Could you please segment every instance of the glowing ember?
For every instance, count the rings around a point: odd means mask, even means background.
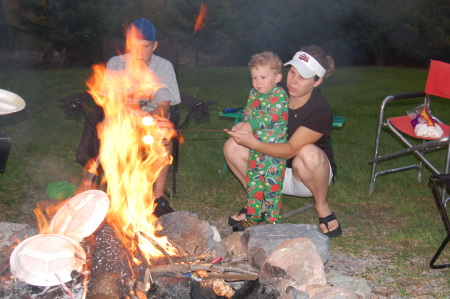
[[[207,12],[207,8],[205,4],[203,3],[201,3],[199,12],[196,22],[194,26],[194,34],[198,31],[204,29],[206,25],[205,18]]]

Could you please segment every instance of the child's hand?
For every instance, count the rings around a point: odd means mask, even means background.
[[[231,128],[233,132],[242,131],[253,132],[252,128],[251,127],[248,123],[244,122],[240,122]]]

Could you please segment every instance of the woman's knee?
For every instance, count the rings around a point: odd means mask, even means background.
[[[234,138],[229,138],[225,143],[223,148],[223,152],[225,157],[226,158],[230,157],[233,152],[234,149],[238,146],[237,143],[232,139]]]
[[[224,156],[227,161],[232,160],[236,160],[236,159],[240,160],[242,159],[247,160],[249,152],[249,149],[240,145],[239,145],[235,142],[233,138],[229,138],[225,143],[223,149]]]
[[[299,151],[295,157],[293,161],[293,168],[296,168],[296,166],[301,169],[301,168],[305,169],[315,169],[322,166],[324,167],[328,167],[328,159],[325,153],[321,149],[316,146],[312,144],[309,144],[302,147]]]

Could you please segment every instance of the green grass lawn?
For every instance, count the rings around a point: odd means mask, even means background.
[[[343,236],[331,241],[332,249],[358,255],[364,250],[391,257],[392,263],[396,265],[392,275],[405,278],[392,283],[399,289],[405,288],[407,295],[407,284],[423,279],[422,272],[428,269],[428,262],[445,236],[445,230],[426,180],[419,184],[413,171],[382,176],[378,180],[373,194],[368,193],[371,168],[367,161],[372,157],[380,102],[388,94],[421,91],[424,87],[428,70],[409,68],[353,67],[338,67],[333,75],[322,84],[322,92],[332,105],[335,115],[347,117],[344,127],[334,129],[332,139],[338,171],[337,181],[330,188],[329,203],[343,225]],[[22,112],[0,116],[0,131],[10,136],[12,140],[12,147],[5,173],[0,175],[0,221],[35,223],[32,210],[38,200],[48,200],[45,191],[47,184],[58,181],[67,181],[79,186],[82,175],[82,167],[75,162],[75,155],[84,122],[82,117],[64,113],[64,107],[56,99],[86,90],[84,83],[91,73],[90,69],[77,68],[60,70],[0,70],[0,88],[9,90],[22,96],[28,105]],[[187,210],[199,214],[200,218],[216,223],[224,220],[243,206],[245,197],[244,190],[230,172],[220,173],[223,165],[222,146],[227,138],[226,134],[220,132],[186,131],[180,153],[177,196],[170,201],[176,210]],[[216,105],[210,106],[210,119],[203,121],[191,121],[188,129],[216,129],[231,128],[234,119],[218,116],[219,111],[227,107],[241,107],[245,105],[251,84],[247,67],[181,67],[179,83],[182,92],[206,101],[216,101]],[[294,223],[308,223],[319,224],[315,210],[309,210],[285,220]],[[284,197],[284,210],[290,211],[311,203],[311,198]],[[450,123],[449,109],[444,99],[437,99],[438,103],[432,107],[433,114]],[[398,113],[406,113],[411,107],[400,102],[392,109]],[[386,143],[382,150],[391,151],[402,146],[395,141]],[[413,159],[403,158],[385,163],[391,166]],[[411,265],[406,262],[418,256],[424,263]],[[443,275],[448,284],[449,276],[444,272],[437,272]],[[443,158],[443,152],[435,154],[435,159]],[[424,178],[428,178],[429,172],[425,171]]]

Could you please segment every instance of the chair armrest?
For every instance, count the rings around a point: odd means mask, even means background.
[[[410,93],[394,94],[387,97],[386,98],[386,99],[389,98],[392,100],[399,100],[416,98],[423,97],[425,96],[425,92],[413,92],[415,93]]]
[[[92,120],[87,111],[85,105],[94,104],[94,108],[100,108],[95,102],[91,95],[86,91],[73,95],[58,99],[59,102],[65,103],[67,108],[65,112],[80,114],[81,111],[85,118],[90,125],[94,128],[96,128],[96,121]]]

